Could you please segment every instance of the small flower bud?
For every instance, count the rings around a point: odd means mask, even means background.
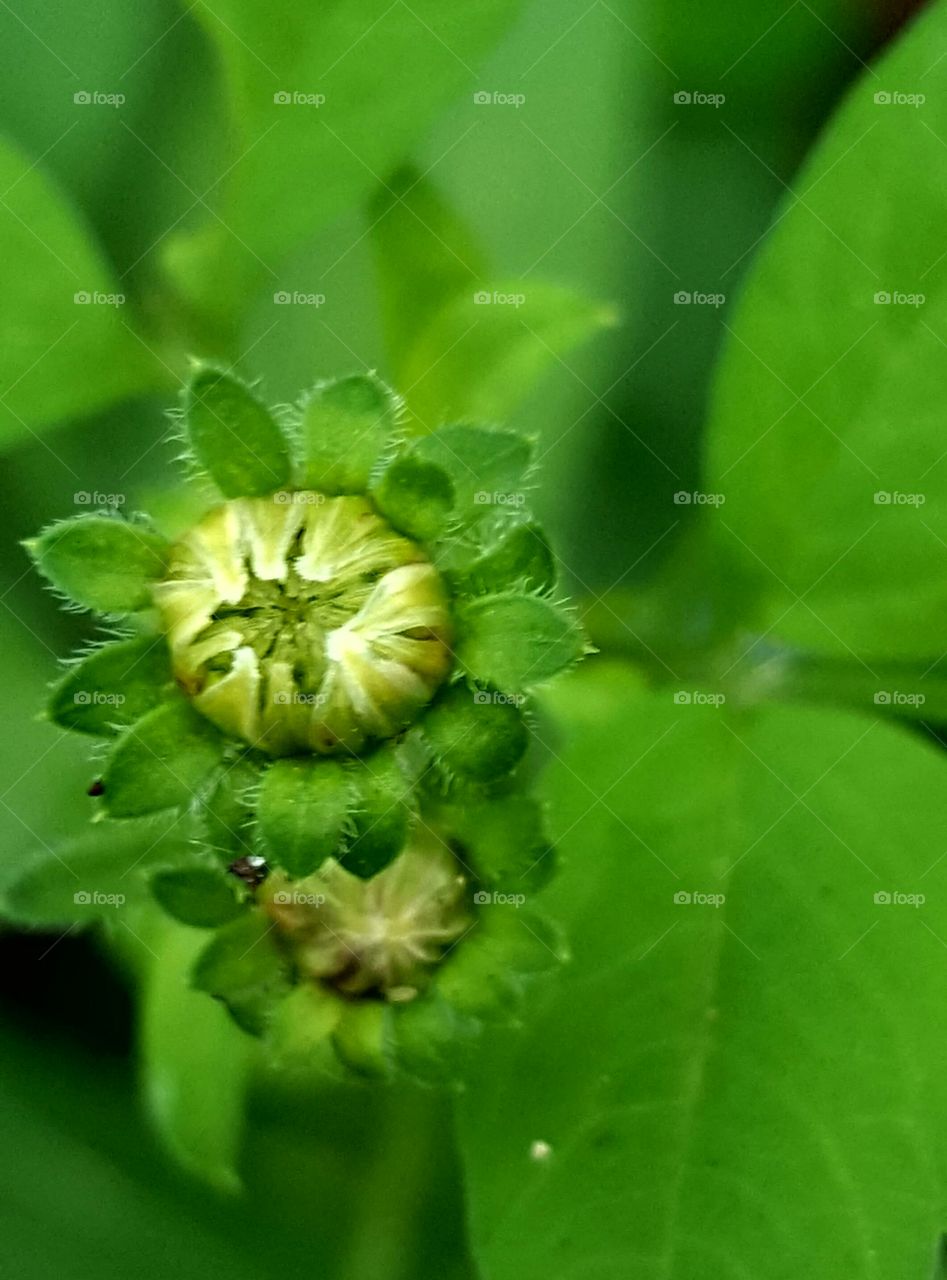
[[[445,677],[450,661],[450,623],[446,593],[440,576],[417,545],[393,531],[365,499],[302,491],[231,501],[214,509],[172,549],[168,574],[153,592],[168,634],[175,675],[198,709],[224,731],[277,756],[309,750],[324,754],[359,750],[367,740],[392,737],[412,721]]]
[[[328,984],[346,996],[374,994],[399,1004],[414,998],[427,983],[443,954],[472,924],[463,870],[447,848],[429,829],[420,826],[398,858],[374,877],[365,881],[331,860],[315,875],[294,883],[278,872],[270,877],[261,891],[264,907],[289,947],[301,976]]]

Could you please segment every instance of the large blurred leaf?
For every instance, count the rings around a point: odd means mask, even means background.
[[[116,8],[101,0],[79,7],[62,0],[18,0],[15,6],[0,6],[0,45],[5,51],[4,90],[0,104],[0,130],[31,156],[43,156],[43,164],[98,231],[113,260],[123,269],[135,264],[147,271],[150,251],[168,229],[192,207],[196,195],[224,168],[226,114],[222,111],[211,51],[194,18],[183,18],[176,0],[140,0],[132,10]],[[89,101],[88,95],[98,89],[125,99],[111,103]]]
[[[3,1206],[3,1259],[23,1280],[42,1280],[53,1275],[74,1280],[133,1275],[140,1280],[198,1280],[209,1275],[226,1275],[234,1280],[258,1280],[265,1272],[244,1241],[234,1240],[234,1228],[225,1229],[192,1194],[177,1194],[159,1169],[111,1063],[82,1059],[54,1041],[55,1061],[47,1039],[41,1054],[35,1036],[21,1046],[6,1036],[0,1067],[0,1188]],[[131,1172],[106,1149],[124,1142],[129,1152],[126,1163],[138,1166]],[[56,1116],[54,1096],[67,1116]]]
[[[551,698],[567,740],[545,783],[566,864],[543,898],[569,926],[573,968],[534,1009],[526,1031],[494,1039],[472,1080],[460,1113],[475,1249],[490,1280],[581,1280],[627,1273],[640,1280],[714,1280],[723,1274],[764,1280],[892,1280],[929,1276],[947,1208],[943,1153],[947,1101],[942,1059],[947,1027],[943,980],[947,927],[947,807],[944,758],[904,732],[865,718],[794,709],[730,718],[727,709],[640,690],[626,670],[599,666],[563,683]],[[896,894],[927,896],[921,907],[890,899]]]
[[[841,72],[857,69],[857,57],[875,31],[880,39],[887,22],[893,22],[910,6],[890,4],[867,6],[856,0],[823,0],[787,5],[781,0],[732,0],[725,8],[721,7],[711,22],[695,11],[684,21],[678,8],[669,4],[642,7],[634,30],[673,69],[682,85],[700,84],[726,91],[728,119],[738,114],[754,125],[769,115],[778,116],[781,129],[786,131],[792,114],[831,92]],[[803,75],[811,91],[800,105],[799,88]],[[771,134],[778,133],[770,121],[766,121]]]
[[[429,179],[406,165],[379,189],[369,208],[378,272],[386,340],[395,384],[400,385],[414,345],[445,304],[454,297],[463,294],[469,297],[489,273],[485,258],[471,230]]]
[[[872,72],[861,78],[791,194],[752,277],[721,367],[711,430],[709,490],[725,495],[725,505],[714,512],[720,539],[758,578],[766,597],[764,620],[801,643],[829,651],[933,659],[943,654],[947,608],[947,466],[943,428],[947,334],[947,263],[941,230],[947,162],[947,102],[930,73],[947,38],[947,4],[936,3]],[[897,99],[927,93],[921,106]]]
[[[541,282],[491,280],[486,261],[470,229],[425,177],[405,168],[381,189],[370,209],[381,290],[386,339],[394,377],[418,426],[429,430],[452,418],[508,419],[540,378],[597,329],[614,321],[613,311],[569,289]]]
[[[612,308],[585,298],[571,289],[547,283],[505,281],[482,285],[452,297],[418,337],[404,367],[402,392],[411,411],[425,429],[432,430],[443,422],[462,418],[501,421],[509,417],[542,374],[555,367],[573,347],[590,337],[597,330],[616,322]]]
[[[207,941],[206,932],[156,920],[147,938],[156,952],[145,982],[142,1027],[142,1059],[143,1083],[150,1114],[171,1154],[191,1172],[223,1191],[236,1192],[241,1186],[236,1167],[243,1127],[246,1083],[253,1041],[238,1029],[222,1006],[190,988],[191,969]]]
[[[474,90],[474,67],[515,19],[519,7],[515,0],[486,0],[474,6],[455,0],[419,0],[410,6],[385,0],[350,0],[313,9],[290,0],[222,0],[212,6],[199,5],[196,11],[218,49],[225,71],[237,132],[234,157],[220,214],[226,226],[216,222],[196,239],[179,237],[171,251],[181,286],[202,293],[205,306],[220,308],[225,283],[219,270],[222,263],[263,280],[270,276],[274,289],[293,287],[276,279],[280,256],[361,198],[405,156],[429,120],[466,85]],[[194,252],[204,261],[205,279],[186,278],[195,268]]]
[[[336,1087],[290,1094],[269,1077],[250,1123],[245,1196],[226,1200],[183,1178],[161,1156],[134,1104],[126,1062],[31,1029],[3,1032],[0,1046],[0,1191],[4,1201],[2,1259],[21,1280],[99,1280],[133,1275],[138,1280],[205,1280],[209,1276],[262,1280],[323,1276],[349,1280],[473,1279],[465,1260],[456,1168],[445,1100],[430,1092]],[[215,1058],[200,1064],[205,1078],[198,1088],[229,1087],[231,1075]],[[101,1000],[101,992],[83,992],[76,1004]],[[187,1039],[191,1023],[180,1022],[178,1038]]]
[[[90,412],[153,383],[157,366],[122,322],[127,312],[120,284],[112,278],[100,251],[69,205],[36,165],[7,142],[0,140],[0,230],[4,245],[3,287],[0,291],[0,444],[16,440],[62,418]]]
[[[45,928],[87,925],[102,921],[121,923],[125,906],[148,898],[143,872],[181,856],[188,849],[188,821],[164,817],[157,819],[134,819],[118,824],[104,822],[92,825],[69,839],[28,850],[15,865],[6,866],[0,886],[0,915],[22,926]]]

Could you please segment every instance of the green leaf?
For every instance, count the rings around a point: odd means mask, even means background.
[[[250,1034],[261,1035],[271,1020],[276,1003],[290,990],[283,959],[271,938],[272,926],[259,911],[246,914],[219,930],[197,959],[192,976],[193,987],[223,1001],[238,1025]]]
[[[104,804],[111,817],[129,818],[172,807],[188,808],[198,798],[208,776],[223,759],[223,739],[216,729],[183,699],[160,706],[143,717],[118,739],[107,761],[104,776]]]
[[[826,1280],[928,1275],[943,1222],[946,1185],[939,1153],[947,1109],[942,1053],[947,1024],[941,977],[947,935],[945,762],[941,753],[903,730],[850,714],[785,708],[731,717],[727,707],[676,705],[667,691],[646,692],[626,668],[600,665],[575,674],[548,698],[563,732],[561,759],[551,762],[544,787],[567,860],[544,894],[544,905],[567,928],[573,963],[531,1004],[523,1031],[493,1034],[469,1075],[459,1108],[474,1253],[492,1280],[576,1279],[633,1272],[641,1280],[683,1280],[722,1274]]]
[[[65,728],[99,736],[113,736],[120,728],[129,726],[165,699],[173,684],[166,642],[163,636],[143,635],[127,640],[109,643],[82,658],[72,666],[54,688],[48,706],[48,714],[53,721]]]
[[[319,385],[303,402],[300,426],[300,447],[301,457],[300,486],[332,494],[356,494],[366,492],[374,469],[393,441],[400,411],[398,398],[377,377],[357,375]]]
[[[528,747],[529,735],[516,699],[503,694],[469,689],[465,684],[451,689],[430,708],[422,722],[422,731],[436,762],[450,773],[480,783],[491,782],[509,773],[519,762]]]
[[[159,869],[151,875],[150,886],[156,901],[172,918],[183,924],[199,928],[213,928],[226,923],[240,915],[245,906],[238,896],[237,880],[218,867],[189,865]]]
[[[0,385],[5,389],[0,411],[0,445],[35,434],[35,429],[69,417],[86,414],[159,383],[160,368],[125,324],[127,310],[120,281],[114,280],[101,252],[75,212],[45,174],[40,164],[19,153],[7,140],[0,140],[0,222],[6,265],[0,308]]]
[[[372,238],[378,270],[386,342],[396,383],[401,385],[413,345],[447,302],[461,294],[469,295],[487,275],[486,263],[473,234],[432,183],[411,166],[398,170],[378,191],[369,208]]]
[[[158,953],[144,984],[141,1045],[143,1087],[151,1118],[173,1158],[191,1173],[220,1190],[234,1193],[242,1188],[237,1166],[243,1130],[252,1043],[234,1024],[223,1009],[189,987],[189,975],[206,940],[202,935],[163,922],[161,930],[150,933],[149,942]]]
[[[11,872],[5,873],[0,893],[0,914],[22,926],[48,928],[91,924],[103,920],[120,920],[127,904],[148,899],[142,873],[157,865],[186,853],[189,834],[182,823],[169,828],[167,820],[148,819],[118,824],[100,823],[70,839],[29,852]]]
[[[155,1157],[155,1148],[129,1086],[127,1061],[121,1070],[111,1054],[83,1052],[72,1037],[59,1041],[54,1052],[36,1033],[6,1030],[3,1043],[2,1088],[5,1104],[0,1115],[0,1142],[4,1151],[18,1155],[0,1164],[0,1194],[6,1207],[5,1250],[24,1261],[18,1272],[23,1280],[41,1280],[45,1276],[135,1275],[136,1280],[202,1280],[210,1274],[225,1274],[233,1280],[258,1280],[264,1263],[253,1255],[253,1239],[241,1236],[242,1216],[234,1215],[225,1227],[215,1215],[192,1212],[198,1190],[170,1177]]]
[[[386,340],[397,384],[404,388],[415,425],[432,431],[447,419],[508,419],[545,370],[601,327],[614,321],[612,311],[552,284],[517,281],[497,283],[490,278],[485,259],[471,231],[430,182],[412,168],[404,168],[383,186],[370,207],[371,227],[379,273]]]
[[[171,241],[169,260],[181,259],[177,283],[209,308],[224,313],[246,301],[247,280],[267,280],[272,292],[274,267],[289,249],[368,197],[379,181],[408,155],[429,121],[466,87],[472,93],[477,87],[471,70],[514,23],[520,5],[502,0],[487,0],[473,7],[453,0],[421,0],[409,6],[369,0],[357,5],[331,5],[303,14],[291,0],[222,0],[195,12],[221,57],[234,124],[233,157],[220,211],[226,225]],[[186,244],[203,241],[199,255],[181,253],[182,238]]]
[[[462,603],[456,610],[458,633],[454,653],[461,668],[477,682],[491,685],[507,694],[520,693],[542,683],[579,659],[585,651],[584,637],[574,618],[561,607],[544,597],[509,593],[480,597]]]
[[[105,613],[126,613],[145,608],[150,602],[150,583],[163,574],[167,549],[165,540],[146,526],[116,517],[101,515],[86,515],[57,523],[26,544],[39,570],[55,588],[83,607]]]
[[[327,857],[337,855],[353,801],[348,773],[339,762],[326,759],[283,759],[275,762],[264,772],[257,810],[258,830],[268,861],[285,869],[291,876],[302,877],[315,872]]]
[[[224,497],[262,496],[281,488],[290,481],[290,464],[288,446],[280,428],[268,410],[243,382],[225,371],[209,365],[201,365],[195,371],[184,392],[183,406],[186,435],[197,461],[208,473]]]
[[[876,93],[923,94],[930,86],[931,52],[947,40],[947,6],[930,5],[873,70],[856,84],[794,185],[750,277],[721,366],[713,405],[706,489],[724,495],[726,503],[709,513],[716,541],[757,581],[759,622],[806,648],[836,654],[933,660],[943,654],[947,576],[929,571],[947,543],[947,470],[943,465],[942,382],[947,323],[947,267],[940,231],[947,122],[947,99],[929,90],[922,106],[875,101]]]
[[[423,428],[432,431],[447,419],[508,420],[542,375],[599,330],[615,323],[614,311],[563,287],[545,283],[509,281],[485,285],[451,300],[417,339],[401,377],[409,410]]]

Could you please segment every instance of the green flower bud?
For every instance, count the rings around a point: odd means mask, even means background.
[[[363,880],[332,860],[313,876],[294,882],[278,873],[267,880],[260,900],[288,948],[301,979],[326,984],[346,997],[373,995],[399,1004],[414,999],[428,982],[445,951],[473,925],[466,881],[458,861],[428,828],[418,827],[397,860],[369,880]]]
[[[74,602],[108,615],[131,614],[127,634],[96,649],[71,667],[53,690],[49,714],[59,725],[104,739],[98,817],[126,820],[166,810],[169,831],[185,818],[194,837],[168,861],[150,863],[152,896],[174,919],[214,931],[193,972],[194,986],[223,1001],[241,1027],[265,1039],[279,1062],[379,1076],[399,1069],[432,1080],[451,1074],[484,1022],[513,1015],[530,976],[563,955],[555,934],[532,911],[532,899],[556,866],[539,805],[528,795],[530,723],[524,708],[533,689],[582,657],[587,645],[572,613],[549,596],[556,575],[551,550],[527,508],[532,446],[513,431],[461,424],[407,440],[398,397],[372,375],[321,383],[295,409],[272,413],[249,387],[224,370],[199,364],[185,393],[181,425],[193,464],[221,493],[216,506],[188,505],[196,523],[172,545],[142,523],[92,515],[54,525],[29,546],[42,573]]]
[[[438,573],[418,545],[394,532],[363,497],[328,497],[315,491],[279,492],[267,498],[237,499],[214,509],[172,549],[167,575],[153,593],[169,637],[174,673],[199,710],[222,730],[276,756],[307,750],[324,754],[359,750],[367,740],[391,737],[412,721],[448,673],[451,629],[446,591]]]

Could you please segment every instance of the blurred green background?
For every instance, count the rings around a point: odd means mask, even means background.
[[[76,493],[124,494],[126,511],[155,506],[172,472],[166,414],[188,354],[224,354],[279,402],[317,378],[369,368],[393,375],[383,290],[379,286],[385,182],[409,164],[469,229],[495,280],[520,282],[528,325],[530,288],[551,281],[612,310],[614,322],[580,345],[553,356],[519,408],[518,423],[539,435],[546,474],[543,512],[572,592],[583,601],[646,581],[685,534],[690,509],[673,504],[674,492],[698,488],[709,375],[744,274],[800,159],[848,84],[906,17],[911,6],[883,0],[742,0],[721,8],[688,2],[496,5],[472,48],[461,20],[442,37],[409,5],[260,6],[185,4],[147,0],[134,7],[22,0],[0,9],[0,131],[71,205],[99,242],[125,302],[117,320],[131,324],[101,381],[117,388],[75,416],[53,410],[4,436],[0,615],[5,682],[0,866],[13,867],[26,849],[76,830],[87,818],[85,747],[35,719],[57,659],[91,636],[89,621],[61,611],[32,575],[18,541],[77,507]],[[0,1168],[0,1272],[21,1277],[128,1275],[146,1277],[322,1275],[349,1280],[469,1276],[459,1178],[444,1099],[406,1087],[298,1092],[269,1079],[256,1090],[242,1163],[248,1189],[234,1202],[177,1173],[152,1135],[138,1101],[134,1018],[126,971],[88,936],[7,933],[1,937]],[[345,114],[324,116],[335,136],[320,168],[266,190],[267,142],[260,143],[252,193],[230,249],[240,261],[230,280],[200,280],[188,234],[219,225],[205,213],[226,186],[225,172],[265,128],[237,119],[224,103],[256,74],[267,88],[312,92],[356,94],[366,105],[364,139],[389,128],[392,143],[353,163]],[[353,34],[332,66],[316,56],[309,79],[294,84],[277,68],[254,68],[256,27],[286,25],[285,39],[321,54],[320,24],[343,14]],[[404,47],[418,47],[428,101],[401,122],[390,87]],[[324,294],[322,306],[274,304],[274,291]],[[726,95],[726,109],[674,102],[679,92]],[[721,307],[675,304],[679,292],[725,295]],[[119,107],[74,101],[80,92],[125,95]],[[522,96],[520,104],[474,102],[480,92]],[[245,244],[254,215],[267,230]],[[43,360],[21,374],[42,383]],[[15,229],[5,196],[0,225]]]

